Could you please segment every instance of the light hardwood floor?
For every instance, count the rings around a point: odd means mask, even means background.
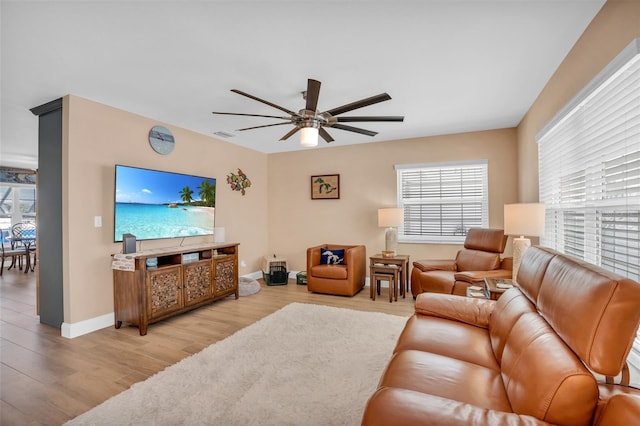
[[[40,324],[35,311],[35,274],[5,270],[0,280],[0,357],[1,425],[60,425],[126,389],[186,357],[197,352],[293,302],[320,304],[366,311],[376,311],[409,317],[413,312],[413,300],[411,296],[392,303],[388,303],[386,289],[382,289],[383,296],[371,301],[368,286],[353,298],[309,293],[304,285],[297,285],[293,279],[285,286],[267,286],[261,281],[261,292],[236,300],[231,297],[182,315],[150,326],[146,336],[139,336],[137,328],[124,326],[118,330],[112,327],[72,339],[61,338],[59,330]]]

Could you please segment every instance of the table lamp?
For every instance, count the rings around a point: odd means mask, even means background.
[[[516,236],[513,241],[513,280],[516,281],[518,270],[524,254],[527,248],[531,246],[531,241],[524,236],[529,236],[538,237],[544,235],[545,215],[545,208],[544,204],[538,203],[521,203],[517,204],[508,204],[504,205],[504,234]]]
[[[396,254],[398,235],[397,237],[397,227],[403,225],[404,221],[404,208],[382,208],[378,210],[378,226],[387,228],[385,232],[385,249],[382,253],[383,257],[394,257]]]

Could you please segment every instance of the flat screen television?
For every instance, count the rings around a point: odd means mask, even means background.
[[[115,165],[115,183],[114,242],[121,242],[124,234],[133,234],[137,240],[176,238],[214,234],[215,213],[216,179],[177,173],[139,168],[121,165]]]

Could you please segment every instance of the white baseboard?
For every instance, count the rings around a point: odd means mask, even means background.
[[[110,313],[101,316],[82,321],[75,323],[63,323],[61,326],[61,337],[72,338],[78,337],[107,327],[113,326],[115,321],[115,313]],[[255,279],[259,279],[263,278],[262,271],[256,271],[251,273],[243,275],[241,276]],[[296,279],[296,274],[301,271],[289,271],[289,278]],[[388,288],[388,282],[382,280],[381,287]],[[365,286],[370,286],[370,281],[368,276],[365,281]]]
[[[114,312],[108,314],[75,323],[63,323],[61,326],[61,333],[62,337],[71,338],[77,337],[105,328],[109,327],[114,325],[115,317]]]

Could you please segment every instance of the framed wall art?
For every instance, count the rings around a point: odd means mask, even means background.
[[[330,175],[321,175],[311,176],[311,199],[340,199],[340,174],[332,174]]]

